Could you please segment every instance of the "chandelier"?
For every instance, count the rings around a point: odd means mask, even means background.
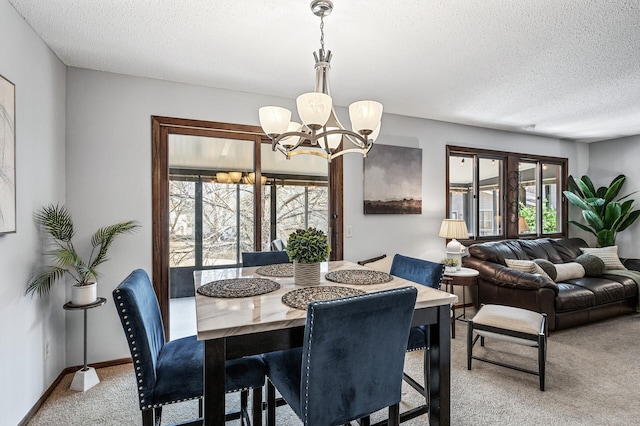
[[[324,157],[328,162],[337,157],[351,152],[360,153],[366,157],[379,133],[383,107],[381,103],[370,100],[357,101],[348,106],[352,130],[347,130],[340,122],[335,112],[330,94],[329,79],[330,62],[332,57],[331,51],[324,51],[324,17],[330,15],[334,4],[329,0],[312,0],[311,11],[320,18],[320,48],[318,52],[314,52],[316,76],[315,91],[299,95],[296,102],[300,123],[291,120],[291,111],[285,108],[274,106],[266,106],[259,109],[259,119],[263,130],[272,141],[272,149],[280,151],[289,159],[297,154],[309,154]],[[313,146],[322,148],[322,150],[302,149],[306,141]],[[342,141],[348,141],[353,147],[340,150]]]

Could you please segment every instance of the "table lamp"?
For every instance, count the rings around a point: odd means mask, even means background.
[[[465,221],[462,219],[443,219],[438,237],[440,237],[452,240],[447,245],[447,257],[458,260],[458,264],[456,270],[461,270],[461,258],[466,249],[457,239],[467,239],[469,236]]]

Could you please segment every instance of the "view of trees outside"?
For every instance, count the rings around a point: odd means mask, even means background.
[[[170,259],[170,267],[183,266],[195,266],[195,182],[171,180],[169,184],[169,229],[170,239],[169,243]]]
[[[282,240],[286,243],[291,233],[300,228],[314,227],[328,234],[328,186],[284,186],[277,186],[277,206],[276,237]]]
[[[170,267],[183,267],[229,265],[241,263],[241,252],[246,251],[254,251],[254,221],[253,210],[254,198],[253,185],[237,184],[223,184],[212,182],[202,182],[202,206],[196,206],[197,182],[186,180],[171,180],[169,186]],[[278,237],[286,243],[290,234],[297,228],[315,227],[328,232],[328,188],[325,182],[324,186],[264,185],[262,204],[263,209],[261,245],[263,250],[269,250],[271,240]],[[275,187],[276,194],[276,236],[271,236],[271,224],[270,197]],[[201,263],[196,262],[197,253],[200,249],[196,233],[196,214],[201,211],[202,228]]]
[[[543,210],[542,212],[543,216],[543,233],[546,234],[554,233],[558,232],[557,227],[557,209],[550,206],[548,200],[545,199],[542,206]],[[519,211],[520,216],[524,217],[525,221],[529,230],[535,229],[536,225],[535,223],[536,219],[536,206],[525,206],[521,203]],[[532,231],[522,232],[524,233],[528,233]]]

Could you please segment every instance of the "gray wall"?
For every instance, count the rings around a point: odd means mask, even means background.
[[[639,165],[640,153],[640,135],[590,144],[590,161],[587,175],[591,178],[596,187],[608,185],[617,175],[624,174],[627,178],[620,195],[625,195],[640,190],[640,169]],[[618,251],[621,257],[640,258],[640,250],[638,241],[640,241],[640,219],[616,237],[616,243],[619,247]],[[640,207],[640,193],[632,195],[631,199],[636,199],[636,208]],[[594,245],[596,239],[592,238]]]
[[[58,287],[49,297],[38,299],[24,296],[25,285],[39,254],[38,236],[32,218],[33,212],[43,204],[65,202],[65,67],[39,38],[6,0],[0,0],[0,74],[16,85],[16,137],[17,233],[0,236],[0,384],[0,410],[3,424],[17,424],[32,407],[45,390],[66,366],[65,330],[63,305],[65,301],[63,286]],[[50,344],[50,357],[44,361],[44,346],[47,340]]]

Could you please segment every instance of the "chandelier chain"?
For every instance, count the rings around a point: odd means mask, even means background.
[[[324,15],[321,15],[320,18],[320,26],[321,36],[320,40],[321,46],[321,50],[324,51]]]

